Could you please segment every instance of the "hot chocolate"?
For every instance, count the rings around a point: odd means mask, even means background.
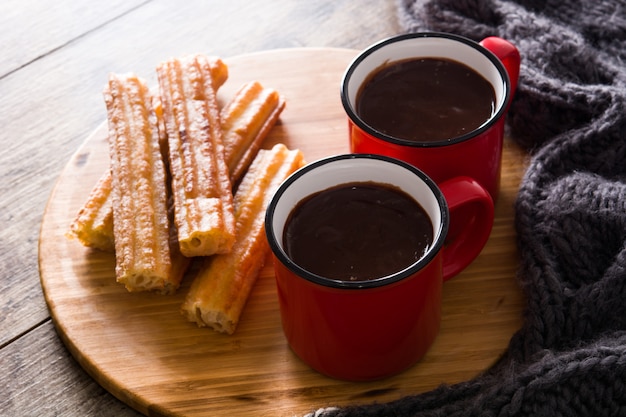
[[[402,190],[388,185],[371,182],[354,182],[333,187],[314,194],[299,202],[288,217],[283,236],[283,243],[286,253],[296,264],[312,273],[328,278],[347,281],[375,279],[398,272],[420,260],[433,243],[433,227],[427,214],[420,204]]]
[[[491,118],[495,110],[495,93],[491,84],[474,70],[459,62],[447,59],[435,58],[418,58],[398,61],[383,66],[375,71],[366,79],[357,96],[356,111],[362,120],[377,131],[396,138],[422,142],[441,141],[458,137],[477,129]]]

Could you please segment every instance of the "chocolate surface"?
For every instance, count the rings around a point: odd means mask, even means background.
[[[292,211],[287,221],[283,237],[284,250],[294,262],[308,271],[327,278],[342,280],[368,280],[385,276],[402,270],[419,260],[427,252],[433,241],[433,227],[428,216],[420,204],[403,191],[391,186],[370,182],[355,182],[333,187],[314,194],[299,202]]]
[[[366,79],[357,96],[356,111],[363,121],[376,130],[393,137],[421,142],[451,139],[473,131],[489,120],[495,110],[495,92],[490,83],[474,70],[457,61],[437,58],[420,58],[397,61],[384,66],[376,70]]]

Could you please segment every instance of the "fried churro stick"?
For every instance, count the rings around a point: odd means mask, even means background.
[[[67,234],[68,238],[76,237],[84,246],[91,247],[105,251],[114,251],[113,215],[111,200],[111,184],[110,169],[107,169],[92,190],[88,199],[79,211],[77,216],[70,226],[70,230]],[[212,80],[215,90],[219,89],[226,81],[228,77],[228,67],[219,57],[209,56]],[[159,126],[160,138],[163,156],[167,159],[167,140],[164,127]],[[161,99],[153,95],[153,103],[157,115],[162,115]],[[162,123],[162,117],[159,117],[159,122]]]
[[[218,255],[205,259],[189,290],[181,309],[182,313],[189,321],[197,323],[201,327],[208,326],[219,332],[231,334],[235,331],[243,308],[267,256],[269,249],[264,232],[264,219],[265,211],[271,197],[282,181],[303,164],[303,156],[299,150],[288,150],[283,144],[277,144],[270,150],[260,150],[240,184],[234,198],[235,214],[237,221],[237,240],[230,253]]]
[[[238,183],[241,179],[259,150],[263,141],[276,122],[285,106],[285,101],[275,89],[265,88],[256,80],[243,85],[228,104],[224,107],[221,113],[221,118],[224,135],[225,160],[230,172],[232,184]]]
[[[169,148],[169,162],[175,211],[175,220],[181,252],[186,256],[206,256],[230,251],[235,241],[235,223],[233,211],[232,190],[228,169],[225,163],[221,125],[216,96],[211,77],[209,61],[203,54],[165,61],[157,66],[157,73]]]
[[[98,181],[90,193],[89,197],[79,211],[67,234],[69,238],[76,237],[84,246],[91,247],[105,251],[114,252],[113,215],[113,210],[111,200],[111,179],[110,170],[107,170]]]
[[[144,81],[132,74],[122,75],[111,74],[104,95],[108,117],[110,165],[112,182],[111,192],[113,207],[116,265],[116,280],[124,284],[129,291],[155,291],[163,293],[171,293],[177,289],[183,274],[173,256],[168,215],[168,193],[165,167],[160,148],[157,116],[153,108],[152,97]]]

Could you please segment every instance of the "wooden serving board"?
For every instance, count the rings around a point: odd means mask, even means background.
[[[493,364],[506,348],[511,336],[522,324],[523,296],[516,283],[517,257],[513,219],[513,203],[525,165],[525,155],[509,140],[505,141],[501,196],[496,206],[496,218],[491,238],[481,254],[465,271],[444,285],[441,331],[433,346],[421,362],[400,375],[376,382],[354,383],[335,380],[316,373],[299,360],[289,348],[282,333],[272,266],[269,261],[262,271],[234,335],[223,335],[187,322],[178,311],[190,283],[186,281],[176,295],[130,294],[114,279],[114,256],[82,247],[78,242],[64,237],[69,225],[97,179],[108,166],[106,128],[103,123],[86,141],[71,159],[62,173],[48,203],[41,230],[39,260],[42,287],[59,335],[77,361],[101,385],[120,399],[144,414],[171,415],[223,415],[286,416],[303,415],[320,407],[386,401],[430,390],[443,383],[451,384],[472,378]],[[222,103],[245,81],[257,80],[280,91],[287,98],[287,106],[267,141],[266,148],[279,141],[303,151],[308,161],[348,151],[347,122],[339,99],[339,86],[343,72],[357,51],[344,49],[308,48],[269,51],[226,59],[231,77],[218,93]]]

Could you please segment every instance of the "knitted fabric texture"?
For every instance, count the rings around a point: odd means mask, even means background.
[[[521,261],[517,278],[528,300],[522,328],[513,336],[505,354],[494,366],[472,380],[454,385],[444,385],[432,391],[403,398],[388,403],[321,409],[313,415],[327,417],[377,416],[626,416],[626,0],[529,0],[507,1],[485,0],[397,0],[400,22],[406,31],[442,31],[460,34],[478,41],[492,35],[503,37],[516,45],[523,56],[519,84],[508,118],[509,136],[528,149],[531,159],[516,200],[516,225]]]

